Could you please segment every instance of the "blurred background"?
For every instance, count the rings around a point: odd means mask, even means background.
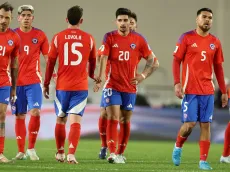
[[[132,121],[132,132],[131,139],[171,140],[175,138],[180,125],[180,105],[181,101],[174,96],[174,91],[171,65],[172,61],[172,54],[175,48],[176,43],[181,34],[196,27],[195,19],[197,10],[204,7],[212,8],[214,15],[213,24],[211,32],[221,40],[225,57],[224,70],[227,84],[230,71],[228,64],[230,64],[230,48],[229,50],[230,37],[229,33],[230,27],[229,19],[230,15],[230,0],[168,0],[118,0],[114,1],[110,0],[67,0],[63,1],[49,0],[9,0],[8,2],[12,3],[15,8],[13,21],[10,27],[14,28],[18,27],[17,16],[17,7],[21,5],[28,4],[32,5],[35,9],[35,13],[34,26],[44,31],[50,41],[54,34],[68,27],[65,20],[68,8],[74,5],[80,5],[84,10],[82,29],[90,33],[95,37],[98,49],[105,33],[117,28],[114,23],[116,9],[120,7],[125,7],[130,9],[136,13],[138,18],[138,32],[145,36],[149,44],[160,62],[160,68],[150,77],[139,86],[137,102]],[[99,105],[101,97],[101,93],[92,93],[93,83],[90,79],[89,84],[89,95],[88,104],[83,118],[82,131],[82,137],[99,138],[97,126],[100,113]],[[49,139],[54,138],[55,114],[54,115],[53,101],[55,94],[55,86],[52,82],[51,100],[44,100],[42,112],[42,121],[39,136],[40,139]],[[212,142],[223,142],[224,130],[229,119],[228,110],[219,108],[219,101],[217,96],[215,113],[212,126]],[[14,118],[8,109],[8,123],[6,131],[8,137],[14,137]],[[199,139],[199,132],[194,131],[189,139],[194,141]],[[43,57],[41,57],[41,66],[43,78],[44,78],[45,64]],[[141,61],[138,71],[142,71],[145,65],[145,61]],[[218,93],[218,86],[216,83],[216,96]],[[199,130],[198,126],[195,130]]]

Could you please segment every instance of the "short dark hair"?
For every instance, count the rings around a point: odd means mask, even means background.
[[[131,17],[131,11],[129,9],[125,8],[118,8],[115,15],[116,15],[116,19],[119,15],[128,15],[128,17]]]
[[[132,12],[131,13],[130,17],[133,18],[137,23],[137,17],[136,13]]]
[[[5,3],[0,5],[0,9],[4,9],[6,11],[11,11],[12,14],[14,8],[13,7],[10,3],[6,2]]]
[[[83,15],[83,8],[81,8],[81,7],[77,5],[72,7],[68,10],[67,14],[67,18],[70,24],[73,25],[77,25],[82,17]]]
[[[202,8],[197,11],[197,16],[201,14],[201,12],[206,11],[207,12],[211,12],[209,13],[213,14],[212,10],[209,8]]]

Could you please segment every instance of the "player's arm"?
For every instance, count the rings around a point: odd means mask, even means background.
[[[225,107],[227,105],[228,101],[228,97],[225,83],[224,76],[223,66],[222,65],[223,61],[224,61],[222,48],[220,43],[219,41],[219,45],[216,50],[214,60],[214,70],[218,84],[220,89],[222,93],[222,107]]]
[[[88,69],[89,73],[89,77],[93,79],[95,78],[94,71],[95,73],[96,63],[96,48],[95,41],[93,37],[89,38],[91,39],[91,45],[90,43],[91,47],[91,50],[89,58],[89,64]]]
[[[12,87],[10,96],[10,100],[13,102],[17,101],[16,100],[16,85],[18,73],[18,57],[20,49],[20,40],[19,36],[16,36],[15,39],[16,39],[15,42],[15,46],[11,54],[11,73]]]
[[[186,38],[184,34],[179,38],[179,39],[176,45],[176,47],[173,53],[173,57],[172,70],[173,73],[175,94],[178,98],[182,99],[183,95],[183,92],[180,77],[180,66],[186,52]]]
[[[145,79],[151,75],[155,70],[157,70],[158,67],[159,69],[159,62],[160,61],[156,60],[156,56],[152,53],[151,54],[147,56],[146,64],[144,69],[141,75],[143,75],[141,76]]]
[[[100,63],[98,73],[96,80],[96,83],[100,83],[102,82],[102,78],[106,78],[104,77],[105,73],[106,66],[107,64],[108,56],[110,52],[110,46],[111,48],[110,43],[111,45],[110,37],[108,35],[107,33],[104,37],[103,42],[100,48],[101,55],[99,61],[99,65]]]
[[[45,60],[46,64],[48,62],[48,58],[49,44],[48,39],[44,33],[43,36],[43,41],[41,45],[41,51]],[[53,78],[55,83],[56,83],[57,75],[57,73],[55,69],[54,70],[54,71],[52,75]]]
[[[57,49],[57,36],[56,34],[52,40],[50,47],[49,53],[48,54],[48,58],[47,62],[45,75],[44,88],[43,93],[44,97],[48,99],[49,97],[49,87],[50,81],[52,77],[58,54]]]

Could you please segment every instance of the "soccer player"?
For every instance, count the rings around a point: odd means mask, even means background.
[[[220,160],[221,163],[230,163],[230,120],[228,123],[225,131],[224,144],[223,152],[221,157]],[[230,108],[230,87],[228,87],[228,105]]]
[[[23,5],[18,7],[18,16],[19,28],[15,29],[21,39],[20,51],[19,56],[19,70],[17,82],[17,99],[14,106],[12,104],[12,112],[16,115],[15,130],[18,148],[18,152],[15,159],[20,160],[26,159],[26,155],[32,160],[39,160],[39,159],[34,148],[39,130],[40,126],[40,111],[42,103],[42,97],[41,78],[42,80],[40,69],[40,54],[41,52],[46,59],[49,49],[48,40],[45,34],[42,30],[32,27],[32,23],[34,18],[34,8],[30,5]],[[28,148],[25,156],[25,150],[26,128],[25,121],[27,110],[31,115],[28,128],[29,136]]]
[[[175,92],[176,96],[182,100],[182,116],[181,118],[183,123],[178,133],[178,134],[172,156],[173,162],[176,166],[180,165],[183,144],[191,133],[197,122],[200,124],[200,139],[199,143],[200,149],[200,156],[199,169],[208,170],[212,169],[207,161],[206,162],[208,156],[210,144],[210,124],[212,121],[214,106],[214,86],[212,81],[213,67],[220,88],[222,93],[222,105],[223,107],[227,105],[227,99],[226,88],[224,80],[224,75],[222,65],[224,60],[220,40],[213,35],[209,33],[209,31],[212,25],[213,14],[211,9],[207,8],[201,8],[197,13],[196,23],[197,25],[196,29],[185,33],[178,40],[173,56],[174,56],[173,63],[173,69]],[[182,61],[182,82],[180,79],[180,65]]]
[[[0,67],[0,102],[0,161],[1,163],[5,163],[10,162],[3,154],[4,150],[5,134],[5,124],[6,112],[8,104],[10,101],[15,102],[16,96],[16,83],[18,63],[17,60],[19,49],[20,39],[18,35],[14,31],[9,28],[10,22],[11,24],[13,8],[12,5],[6,2],[6,3],[0,5],[0,60],[1,58]]]
[[[107,115],[104,103],[103,102],[103,95],[102,93],[102,98],[100,106],[100,115],[98,123],[99,131],[101,142],[101,147],[99,155],[100,160],[101,159],[106,159],[107,153],[107,144],[106,137],[107,119]],[[130,30],[132,31],[136,31],[137,27],[137,16],[133,11],[130,16]],[[110,69],[110,65],[108,60],[107,62],[106,69],[106,77]],[[97,58],[100,62],[101,53],[100,49],[98,51]],[[107,81],[107,78],[106,79]]]
[[[58,69],[58,75],[56,88],[55,109],[57,117],[55,131],[55,135],[57,150],[55,157],[57,161],[64,162],[65,158],[64,147],[66,135],[65,124],[66,124],[68,115],[70,119],[70,130],[68,139],[69,141],[69,148],[67,158],[68,163],[78,164],[75,158],[75,153],[80,137],[81,125],[81,121],[87,101],[88,93],[87,65],[89,61],[89,76],[94,80],[94,73],[96,62],[96,51],[94,38],[89,34],[81,30],[80,27],[83,21],[83,9],[79,6],[73,6],[68,10],[67,15],[68,28],[56,34],[53,38],[51,44],[50,51],[48,55],[48,61],[46,71],[43,95],[44,93],[45,98],[49,98],[49,87],[50,81],[57,58],[58,57],[59,64]]]
[[[141,83],[145,79],[157,68],[159,64],[154,63],[154,57],[152,52],[143,36],[135,32],[130,32],[130,19],[131,11],[125,8],[119,8],[116,12],[116,23],[118,28],[119,29],[105,34],[101,48],[102,55],[101,56],[101,62],[96,84],[101,81],[105,72],[105,68],[107,63],[107,58],[110,63],[110,71],[107,76],[108,78],[105,85],[105,89],[103,91],[103,102],[106,108],[107,116],[108,121],[107,122],[106,135],[108,148],[110,152],[110,155],[107,160],[111,163],[125,163],[123,156],[124,151],[128,142],[129,137],[130,133],[130,120],[134,107],[136,96],[136,90],[137,84]],[[136,70],[139,59],[140,56],[144,57],[147,61],[144,71],[140,75],[136,74]],[[119,141],[119,146],[116,152],[117,140],[117,127],[119,118],[123,120],[120,124]]]

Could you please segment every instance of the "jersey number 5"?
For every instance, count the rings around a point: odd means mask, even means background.
[[[201,61],[205,61],[206,59],[206,51],[202,51],[201,54],[201,55],[203,58],[202,57]]]
[[[76,47],[83,47],[83,44],[78,42],[75,42],[71,44],[71,53],[75,54],[76,56],[77,54],[78,60],[74,61],[70,61],[70,65],[73,66],[79,65],[81,63],[82,59],[82,53],[80,51],[76,50]],[[67,41],[64,45],[64,65],[69,65],[69,45]]]

